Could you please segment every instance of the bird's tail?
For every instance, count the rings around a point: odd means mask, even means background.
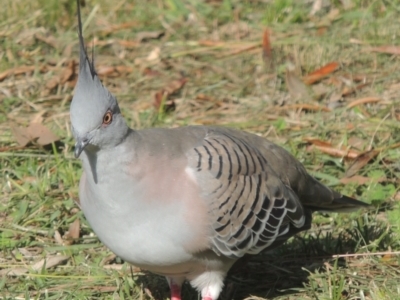
[[[341,194],[337,192],[332,190],[326,186],[316,180],[313,177],[310,181],[308,188],[302,196],[303,201],[302,202],[304,206],[312,211],[341,212],[350,212],[355,211],[361,208],[370,206],[369,204]]]
[[[339,193],[339,197],[335,197],[331,203],[323,203],[325,204],[320,206],[313,204],[315,205],[308,205],[306,204],[305,206],[313,211],[339,212],[350,212],[355,211],[361,208],[370,206],[366,203],[347,196],[341,195]]]

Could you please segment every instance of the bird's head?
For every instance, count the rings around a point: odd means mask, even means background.
[[[80,51],[79,75],[70,109],[70,116],[73,134],[76,141],[75,148],[75,157],[79,157],[82,151],[86,149],[89,151],[97,151],[104,148],[113,147],[119,144],[126,135],[128,128],[122,116],[116,99],[101,82],[95,70],[93,61],[89,60],[85,47],[82,32],[82,26],[79,2],[78,0],[78,28]]]

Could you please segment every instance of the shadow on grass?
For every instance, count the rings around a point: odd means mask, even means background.
[[[380,239],[383,250],[385,241],[380,238],[385,235],[384,228],[372,225],[357,227],[350,230],[345,230],[340,234],[334,237],[331,233],[320,231],[317,235],[307,237],[297,236],[278,248],[255,256],[249,256],[246,262],[235,265],[228,274],[223,292],[221,293],[220,300],[243,299],[253,296],[270,299],[279,296],[291,295],[299,292],[309,280],[310,272],[325,273],[326,263],[336,264],[338,268],[346,268],[346,262],[344,258],[333,258],[333,255],[353,253],[368,242]],[[169,289],[164,278],[147,272],[147,276],[141,276],[136,283],[142,285],[144,289],[148,289],[153,297],[158,300],[170,298]],[[186,282],[182,292],[183,299],[188,300],[200,299],[198,293]]]

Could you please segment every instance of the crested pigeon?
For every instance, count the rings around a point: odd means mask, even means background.
[[[227,272],[237,260],[248,254],[257,254],[282,243],[295,234],[310,228],[312,212],[320,210],[327,211],[349,211],[362,207],[364,203],[338,193],[320,183],[307,173],[303,165],[282,148],[263,138],[252,134],[227,128],[200,126],[191,126],[182,128],[134,130],[128,127],[122,115],[116,99],[100,81],[93,64],[89,59],[84,45],[79,0],[78,5],[78,28],[80,57],[79,76],[70,110],[72,132],[76,141],[74,155],[82,159],[83,173],[80,181],[79,194],[82,210],[89,223],[101,241],[121,258],[130,263],[166,277],[171,290],[171,300],[181,299],[181,285],[186,280],[200,292],[203,300],[215,300],[219,297]]]

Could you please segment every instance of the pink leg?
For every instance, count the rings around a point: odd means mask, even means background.
[[[170,287],[171,293],[171,300],[181,300],[181,287],[179,285],[173,283],[173,285],[172,283]]]
[[[181,300],[181,286],[184,279],[173,279],[169,277],[166,277],[167,280],[170,287],[170,289],[171,295],[170,300]]]

